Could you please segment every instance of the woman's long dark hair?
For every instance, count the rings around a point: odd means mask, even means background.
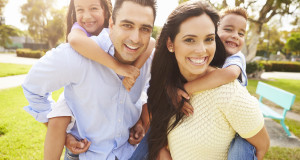
[[[217,24],[219,20],[218,12],[208,4],[201,1],[196,2],[186,2],[177,7],[169,16],[166,23],[164,25],[160,35],[156,44],[156,49],[152,64],[150,86],[148,90],[148,107],[151,120],[151,128],[148,141],[149,147],[149,152],[148,159],[152,160],[156,159],[159,150],[167,144],[167,135],[182,119],[184,115],[181,111],[183,105],[184,99],[179,103],[172,103],[177,101],[177,88],[184,90],[183,86],[186,82],[185,78],[181,74],[174,53],[169,52],[166,43],[169,36],[173,44],[175,38],[179,31],[182,22],[191,17],[199,16],[206,13],[214,23],[216,36],[216,50],[215,55],[210,65],[212,66],[221,67],[225,61],[226,55],[225,49],[220,39],[217,34]],[[169,127],[169,121],[174,116],[175,120]]]
[[[70,0],[70,2],[67,15],[67,28],[66,37],[66,41],[67,43],[67,39],[68,35],[70,32],[73,25],[76,21],[76,15],[74,3],[74,0]],[[101,4],[102,9],[104,10],[104,14],[105,18],[104,21],[103,28],[108,28],[109,20],[110,17],[112,13],[112,5],[111,0],[99,0]]]

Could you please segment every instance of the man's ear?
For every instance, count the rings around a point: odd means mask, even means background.
[[[168,47],[169,52],[174,52],[175,51],[173,42],[171,40],[169,36],[168,39],[166,43],[167,49]]]
[[[109,29],[111,30],[114,24],[113,19],[112,21],[112,17],[110,17],[109,20]]]

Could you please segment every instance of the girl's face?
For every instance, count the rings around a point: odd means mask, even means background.
[[[174,43],[171,42],[170,37],[167,43],[168,50],[172,52],[172,49],[175,53],[175,56],[181,73],[186,79],[188,82],[202,76],[206,73],[210,63],[214,56],[216,48],[215,37],[215,27],[212,21],[208,15],[203,14],[196,17],[191,17],[182,22],[180,26],[179,31],[175,38]],[[169,48],[173,47],[173,49]]]
[[[77,23],[81,26],[88,32],[93,35],[97,35],[101,32],[103,28],[104,22],[105,17],[103,8],[101,6],[101,2],[98,0],[74,0],[74,3],[76,15],[76,19]]]

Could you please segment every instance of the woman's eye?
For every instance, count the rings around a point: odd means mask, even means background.
[[[189,43],[194,42],[195,42],[195,40],[191,38],[187,38],[189,39],[185,39],[184,41]]]
[[[211,42],[215,40],[214,38],[210,37],[211,38],[207,38],[206,41]]]

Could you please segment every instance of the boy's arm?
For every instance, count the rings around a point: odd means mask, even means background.
[[[69,33],[68,37],[68,41],[72,47],[73,48],[79,53],[83,56],[107,67],[113,69],[116,73],[124,76],[133,77],[137,77],[139,74],[139,69],[135,67],[130,65],[126,65],[119,62],[111,56],[104,51],[100,46],[98,46],[96,42],[88,37],[87,36],[82,30],[78,29],[74,29]]]
[[[219,86],[226,84],[235,80],[236,79],[237,79],[241,72],[241,70],[238,66],[234,65],[230,65],[230,66],[221,69],[217,69],[211,72],[210,72],[204,76],[192,81],[185,84],[184,87],[186,91],[190,94],[194,93],[198,91],[201,91],[218,87]]]

